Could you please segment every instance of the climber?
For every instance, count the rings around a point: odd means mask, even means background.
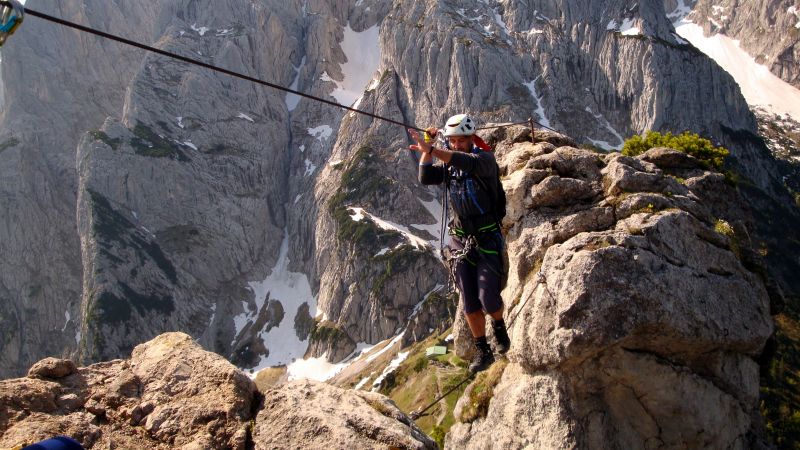
[[[454,214],[448,226],[452,239],[451,248],[455,251],[468,249],[467,256],[456,261],[454,271],[467,322],[473,337],[477,352],[469,367],[473,373],[485,370],[495,361],[494,355],[486,337],[484,313],[491,316],[497,352],[503,355],[509,350],[510,342],[503,317],[504,308],[500,294],[503,271],[502,255],[504,244],[499,225],[505,212],[505,196],[499,181],[499,169],[493,153],[481,150],[474,145],[475,123],[469,116],[462,114],[449,118],[444,129],[445,148],[438,148],[413,129],[407,130],[415,143],[408,148],[420,153],[419,170],[419,180],[423,185],[444,184],[449,196]],[[434,136],[438,131],[434,128],[425,131],[428,136]],[[434,157],[442,163],[433,164]]]

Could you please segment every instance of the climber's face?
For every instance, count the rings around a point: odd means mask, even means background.
[[[470,152],[472,147],[472,136],[451,136],[447,138],[449,143],[450,149],[454,151],[466,152]]]

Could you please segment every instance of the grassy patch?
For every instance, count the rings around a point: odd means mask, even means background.
[[[131,144],[136,154],[149,157],[170,158],[183,162],[187,162],[190,160],[177,144],[159,135],[146,125],[137,121],[133,131],[135,137],[131,140]]]
[[[398,249],[391,251],[372,260],[375,264],[383,264],[385,269],[374,281],[371,289],[371,293],[376,296],[382,295],[384,290],[384,285],[391,279],[394,274],[404,272],[425,253],[409,245],[405,245]]]
[[[117,242],[121,248],[130,247],[136,250],[139,255],[140,263],[144,263],[145,256],[150,258],[172,283],[177,282],[177,276],[176,269],[163,252],[157,243],[143,239],[137,231],[137,227],[114,208],[106,197],[93,190],[87,190],[94,218],[93,229],[98,238],[98,243],[102,251],[110,251],[113,242]]]
[[[94,130],[89,132],[90,137],[96,141],[100,141],[102,142],[114,150],[117,150],[122,141],[120,138],[116,138],[112,139],[104,132],[100,130]]]
[[[262,392],[274,387],[285,378],[287,371],[286,366],[280,366],[278,367],[271,367],[260,370],[257,374],[254,381],[259,391]]]
[[[688,154],[695,157],[706,167],[721,170],[725,159],[730,153],[725,147],[714,147],[711,141],[701,137],[695,133],[685,132],[679,135],[674,135],[668,131],[665,135],[655,131],[649,131],[644,137],[637,135],[631,137],[624,142],[622,153],[627,156],[637,156],[652,148],[661,147],[668,147]]]
[[[452,348],[445,354],[430,359],[426,357],[425,350],[432,345],[441,344],[443,339],[452,330],[448,329],[440,334],[432,336],[408,349],[411,353],[392,375],[391,383],[384,383],[380,392],[391,398],[402,411],[410,412],[419,410],[427,406],[442,393],[457,385],[470,376],[467,363],[452,353]],[[441,401],[430,408],[424,415],[415,421],[418,426],[432,437],[443,449],[444,437],[455,422],[453,411],[467,384],[466,383],[445,397],[443,406]]]
[[[336,237],[340,241],[345,241],[369,244],[375,244],[379,241],[385,241],[398,238],[400,234],[394,231],[384,230],[376,225],[368,217],[356,222],[351,217],[352,213],[347,208],[357,202],[362,206],[381,203],[394,181],[378,174],[378,167],[380,163],[371,148],[365,145],[360,148],[347,163],[345,170],[341,173],[340,186],[328,202],[328,209],[337,225]]]
[[[326,321],[316,322],[309,334],[310,340],[317,342],[334,343],[344,338],[347,338],[347,334],[332,322]]]
[[[727,237],[729,242],[730,250],[741,260],[742,255],[741,246],[733,228],[726,220],[718,219],[715,224],[714,229],[717,233],[721,234]]]
[[[760,409],[765,421],[768,434],[772,441],[778,448],[795,449],[800,448],[800,388],[800,330],[800,322],[798,322],[796,313],[789,310],[788,314],[781,314],[775,317],[776,325],[775,343],[776,347],[775,355],[762,370],[760,397]]]
[[[487,370],[478,374],[469,395],[469,402],[458,419],[462,423],[470,423],[479,418],[484,418],[488,412],[489,403],[494,394],[494,388],[499,382],[508,363],[505,359],[498,361]]]

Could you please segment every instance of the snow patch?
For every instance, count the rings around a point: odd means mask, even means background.
[[[310,176],[315,171],[316,167],[309,159],[305,159],[305,171],[304,176]]]
[[[400,333],[396,336],[388,343],[382,348],[377,352],[367,357],[366,362],[372,362],[384,353],[392,348],[399,343],[402,338],[402,333]],[[376,347],[381,344],[380,343],[376,345]]]
[[[325,140],[329,139],[333,132],[333,129],[328,125],[323,125],[313,128],[308,128],[307,132],[322,143]]]
[[[369,84],[380,64],[381,55],[379,33],[379,27],[376,25],[361,32],[356,32],[348,25],[344,30],[344,38],[341,44],[341,48],[345,55],[347,62],[342,65],[343,80],[339,82],[332,80],[327,73],[323,73],[322,81],[334,81],[336,87],[331,94],[340,104],[349,106],[353,104],[361,95],[365,87]]]
[[[376,378],[373,382],[373,387],[379,386],[383,379],[399,367],[399,366],[409,355],[411,351],[397,353],[397,355],[384,370],[381,375]]]
[[[177,121],[177,125],[182,129],[184,128],[183,121],[183,117],[176,117]]]
[[[620,26],[619,31],[624,36],[634,36],[641,35],[642,33],[639,28],[634,26],[634,22],[631,18],[626,18]]]
[[[65,323],[61,331],[63,332],[67,330],[66,329],[71,319],[70,313],[67,309],[65,312]]]
[[[216,303],[214,304],[212,304],[211,309],[212,313],[209,321],[209,325],[213,324],[214,322],[216,311],[217,306]]]
[[[379,251],[379,252],[374,255],[374,257],[378,257],[388,253],[391,249],[387,247],[383,248]]]
[[[193,23],[190,28],[201,36],[205,36],[203,35],[211,29],[207,27],[197,27],[197,23]]]
[[[366,217],[363,213],[363,209],[359,208],[350,208],[353,213],[354,211],[354,214],[350,217],[352,221],[358,222],[364,219]]]
[[[615,136],[619,141],[619,145],[612,145],[605,141],[596,140],[589,138],[593,145],[597,146],[607,151],[614,150],[620,150],[624,143],[624,139],[611,125],[603,115],[599,113],[595,114],[590,107],[586,106],[585,111],[592,115],[596,119],[603,124],[603,126]]]
[[[538,77],[532,81],[528,83],[523,83],[529,90],[537,105],[536,109],[534,111],[539,118],[538,122],[542,125],[546,127],[550,128],[551,126],[550,122],[545,113],[542,102],[542,97],[538,95],[535,86],[536,81],[541,77]]]
[[[709,37],[704,36],[702,27],[684,19],[676,28],[677,33],[714,60],[736,80],[745,99],[752,106],[761,106],[768,112],[779,115],[787,114],[800,121],[800,91],[776,76],[765,66],[758,63],[740,47],[739,41],[721,34],[716,34]]]
[[[296,196],[294,200],[293,204],[297,204],[301,198],[302,198],[303,194],[300,194]]]
[[[287,366],[288,380],[309,379],[323,382],[333,377],[358,359],[365,352],[374,346],[364,343],[358,343],[353,353],[352,353],[340,363],[331,363],[327,361],[327,354],[323,354],[321,357],[315,358],[301,359],[292,363]]]
[[[237,115],[237,118],[240,118],[254,123],[254,119],[247,115],[241,112]]]
[[[306,274],[288,271],[289,261],[288,253],[289,247],[289,241],[288,230],[285,229],[278,259],[269,276],[262,281],[249,283],[249,289],[254,293],[256,308],[252,311],[246,311],[234,317],[234,322],[237,336],[247,323],[255,322],[258,314],[269,299],[278,301],[282,304],[284,311],[283,320],[276,326],[267,331],[262,331],[259,335],[269,350],[268,357],[261,356],[259,362],[253,370],[256,372],[261,369],[268,367],[292,363],[303,356],[308,346],[308,339],[302,340],[297,336],[294,325],[298,309],[306,302],[309,307],[309,311],[312,317],[317,314],[316,298],[312,293],[311,287]]]
[[[197,146],[195,145],[190,141],[185,141],[181,143],[186,146],[191,148],[196,151],[198,150]]]
[[[433,246],[430,243],[410,232],[407,227],[379,218],[363,210],[363,208],[352,207],[348,207],[348,209],[355,214],[350,217],[355,221],[359,221],[368,216],[380,229],[395,231],[403,235],[415,248],[420,249],[429,248]]]
[[[293,66],[295,73],[295,77],[290,86],[289,85],[290,89],[297,91],[298,89],[300,74],[306,63],[306,58],[304,55],[298,67]],[[285,102],[289,111],[293,111],[299,103],[301,96],[291,93],[287,93],[285,100]]]
[[[441,203],[435,198],[430,201],[424,201],[418,198],[418,200],[432,216],[435,220],[435,224],[411,224],[410,227],[428,232],[428,233],[435,238],[429,243],[437,249],[440,243],[439,241],[442,227],[443,208]]]
[[[353,387],[353,390],[358,390],[362,388],[369,380],[370,376],[366,376],[368,377],[365,377],[357,384]]]
[[[675,10],[667,14],[667,17],[675,24],[680,21],[687,17],[692,11],[692,7],[690,5],[686,5],[685,0],[677,0],[677,4]]]

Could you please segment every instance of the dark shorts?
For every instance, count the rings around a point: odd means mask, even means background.
[[[478,241],[480,249],[474,249],[468,254],[466,259],[461,260],[455,267],[455,278],[464,306],[465,313],[469,314],[482,310],[490,314],[496,312],[503,306],[500,294],[503,271],[503,239],[499,232],[483,234]],[[454,236],[451,245],[452,249],[463,249],[462,239]]]

